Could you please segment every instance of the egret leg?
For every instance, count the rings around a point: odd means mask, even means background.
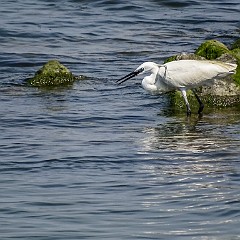
[[[198,114],[201,114],[204,108],[204,104],[203,103],[197,94],[195,89],[192,89],[192,91],[194,94],[199,104],[199,107]]]
[[[184,99],[186,106],[187,110],[187,114],[188,116],[191,115],[191,110],[187,97],[186,90],[182,88],[180,90]]]

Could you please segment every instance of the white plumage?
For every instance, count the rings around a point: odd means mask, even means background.
[[[142,64],[134,71],[122,78],[117,81],[118,85],[133,77],[139,74],[142,74],[149,71],[151,74],[143,78],[142,83],[143,88],[147,91],[152,94],[160,94],[175,90],[179,90],[181,91],[186,104],[188,116],[191,112],[191,111],[186,95],[186,90],[192,89],[200,105],[199,111],[197,112],[201,113],[203,109],[203,104],[200,99],[197,95],[194,89],[195,87],[205,85],[211,83],[215,79],[220,79],[230,74],[234,73],[237,66],[236,64],[226,63],[218,61],[196,60],[182,60],[178,61],[174,61],[164,64],[160,65],[153,62],[146,62]]]

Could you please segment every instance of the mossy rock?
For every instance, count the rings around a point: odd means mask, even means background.
[[[234,81],[238,84],[239,87],[240,85],[240,60],[238,60],[238,65],[236,71],[236,72],[233,77]]]
[[[237,83],[233,81],[232,76],[228,76],[223,79],[214,80],[213,85],[209,86],[204,86],[196,88],[197,93],[199,97],[200,97],[206,108],[216,107],[219,108],[234,106],[240,103],[240,88]],[[180,91],[175,91],[168,94],[170,100],[170,104],[176,109],[186,109],[186,106]],[[191,108],[193,112],[198,112],[199,104],[195,96],[191,90],[188,90],[187,93],[188,100],[190,104]]]
[[[232,50],[231,49],[231,54],[234,56],[238,63],[240,62],[240,48],[236,48]]]
[[[227,47],[227,46],[220,42],[216,40],[207,40],[199,46],[199,47],[195,52],[196,55],[201,56],[209,60],[211,60],[215,59],[219,57],[223,54],[225,53],[229,53],[230,51]]]
[[[237,61],[237,65],[238,65],[236,70],[236,74],[233,77],[236,83],[240,86],[240,39],[237,40],[233,43],[231,48],[232,50],[231,49],[231,54],[234,56]]]
[[[232,50],[237,48],[240,49],[240,39],[238,39],[232,44],[231,49]]]
[[[180,53],[182,54],[175,55],[170,57],[163,62],[166,63],[173,61],[184,60],[204,60],[205,58],[192,53]]]
[[[220,108],[231,107],[236,105],[240,103],[240,95],[234,95],[226,96],[222,95],[206,94],[206,90],[205,88],[209,88],[207,91],[211,92],[211,87],[198,87],[200,88],[196,89],[198,95],[201,99],[205,106],[204,111],[208,108],[217,107],[215,108]],[[176,91],[168,94],[170,100],[170,104],[176,109],[174,110],[180,109],[178,110],[184,111],[186,110],[186,106],[181,93],[180,91]],[[187,96],[192,112],[196,112],[197,113],[199,108],[199,104],[195,96],[191,90],[187,90]],[[240,90],[239,88],[239,92],[240,94]]]
[[[78,79],[78,77],[74,76],[67,68],[58,61],[56,60],[50,60],[41,68],[35,73],[34,77],[27,79],[27,83],[32,86],[41,87],[46,87],[64,85],[72,84],[74,81]]]
[[[207,87],[203,86],[196,89],[200,98],[202,100],[206,107],[216,107],[221,108],[226,107],[235,106],[240,103],[240,49],[237,44],[233,45],[236,46],[230,50],[223,44],[215,40],[210,40],[205,42],[196,50],[195,54],[181,54],[173,56],[167,59],[165,63],[170,61],[188,59],[202,60],[207,59],[211,60],[215,59],[219,61],[234,63],[238,64],[237,70],[235,75],[225,77],[224,79],[219,80],[215,80],[213,85]],[[185,110],[186,108],[182,95],[180,91],[168,93],[171,105],[177,110],[178,109]],[[199,105],[194,94],[190,90],[186,93],[193,112],[198,112]]]

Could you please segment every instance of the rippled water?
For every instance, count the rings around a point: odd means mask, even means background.
[[[183,51],[192,52],[203,40],[215,38],[229,45],[239,37],[239,1],[185,1],[181,0],[143,1],[89,1],[85,0],[51,1],[2,1],[1,2],[0,29],[0,133],[0,233],[1,239],[37,239],[41,240],[84,239],[240,239],[240,107],[224,109],[206,109],[201,119],[195,113],[188,120],[183,112],[175,112],[169,104],[167,96],[150,96],[142,90],[139,78],[120,86],[115,86],[115,80],[134,69],[141,63],[148,60],[161,62],[167,57]],[[76,74],[89,76],[87,80],[77,82],[72,86],[48,90],[27,87],[23,83],[24,79],[32,75],[46,61],[53,58],[59,60]]]

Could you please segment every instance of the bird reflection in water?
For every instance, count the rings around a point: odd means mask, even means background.
[[[203,118],[188,118],[181,121],[169,122],[159,125],[155,127],[148,127],[143,130],[145,136],[142,140],[142,146],[145,151],[157,150],[168,151],[183,151],[189,153],[209,152],[221,149],[223,150],[230,146],[232,141],[235,140],[230,138],[222,132],[222,125],[228,122],[226,118],[223,119],[211,117],[202,119]],[[212,124],[213,121],[216,121],[216,124]],[[230,120],[233,121],[232,117]],[[204,121],[208,120],[208,122]]]

